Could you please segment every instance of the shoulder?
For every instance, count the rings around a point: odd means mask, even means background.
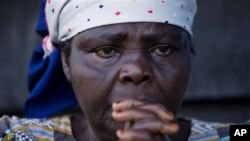
[[[219,141],[217,140],[224,141],[229,141],[230,131],[230,125],[237,124],[235,123],[227,123],[211,122],[200,120],[196,120],[198,119],[191,118],[191,125],[192,123],[191,129],[191,133],[188,141]],[[249,121],[242,123],[238,123],[241,124],[249,124]]]
[[[42,119],[20,118],[14,116],[10,117],[6,116],[3,116],[0,120],[0,141],[5,139],[9,140],[13,139],[16,140],[23,139],[31,141],[34,140],[39,140],[54,141],[59,140],[63,138],[67,138],[67,140],[72,141],[74,141],[73,134],[72,136],[70,117],[68,116],[64,116],[47,119],[46,118]]]
[[[189,136],[189,141],[196,141],[200,140],[209,141],[216,141],[224,139],[224,141],[229,141],[229,129],[230,123],[223,123],[211,122],[194,119],[191,119],[192,124],[190,138]]]

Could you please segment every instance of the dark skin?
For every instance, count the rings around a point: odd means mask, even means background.
[[[180,130],[183,129],[189,129],[189,125],[182,124],[175,120],[175,116],[181,104],[185,89],[188,82],[191,66],[191,55],[190,42],[187,31],[172,25],[156,23],[126,23],[99,27],[87,30],[74,37],[71,43],[71,50],[69,54],[62,52],[62,59],[64,71],[67,78],[71,83],[80,107],[85,116],[81,118],[74,118],[72,121],[73,125],[72,129],[77,140],[110,141],[158,141],[187,139],[190,130]]]

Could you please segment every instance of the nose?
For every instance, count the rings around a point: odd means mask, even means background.
[[[152,69],[149,63],[145,57],[139,56],[141,57],[132,58],[124,64],[120,70],[119,77],[119,81],[123,84],[129,84],[138,85],[144,83],[148,83],[152,81],[153,77]]]

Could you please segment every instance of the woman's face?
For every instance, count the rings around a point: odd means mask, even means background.
[[[112,103],[126,99],[139,99],[139,100],[155,102],[160,104],[167,108],[171,112],[176,113],[182,101],[183,95],[188,81],[191,66],[190,51],[190,44],[187,33],[182,29],[173,25],[150,23],[130,23],[126,24],[118,24],[99,27],[87,30],[74,37],[71,44],[71,54],[66,58],[63,52],[62,57],[65,74],[72,84],[75,94],[80,106],[89,122],[93,131],[104,138],[109,135],[115,135],[114,131],[124,125],[113,120],[111,116],[112,108]]]

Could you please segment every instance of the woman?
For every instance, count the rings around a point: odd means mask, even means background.
[[[216,124],[195,123],[195,120],[180,119],[175,116],[181,104],[185,89],[188,81],[191,68],[192,44],[191,45],[192,35],[191,27],[196,11],[196,5],[195,0],[170,0],[166,1],[138,0],[125,0],[121,1],[99,0],[48,0],[46,4],[46,19],[49,31],[49,36],[46,36],[43,43],[44,53],[44,60],[53,55],[54,46],[59,44],[63,71],[68,81],[71,85],[73,89],[74,95],[84,115],[76,116],[64,116],[46,119],[19,119],[15,117],[3,117],[0,123],[2,136],[2,140],[63,140],[94,141],[173,141],[196,140],[217,140],[226,136],[223,134],[218,134],[217,130],[224,131],[224,125]],[[33,102],[41,99],[30,96],[26,106]],[[54,101],[61,103],[60,99],[52,99],[45,97],[50,101]],[[65,108],[64,106],[54,107],[50,105],[53,109]],[[65,97],[57,93],[53,93],[58,97]],[[196,130],[197,127],[202,128],[201,132]],[[46,112],[46,108],[44,110],[38,112]],[[222,128],[217,129],[218,125]]]

